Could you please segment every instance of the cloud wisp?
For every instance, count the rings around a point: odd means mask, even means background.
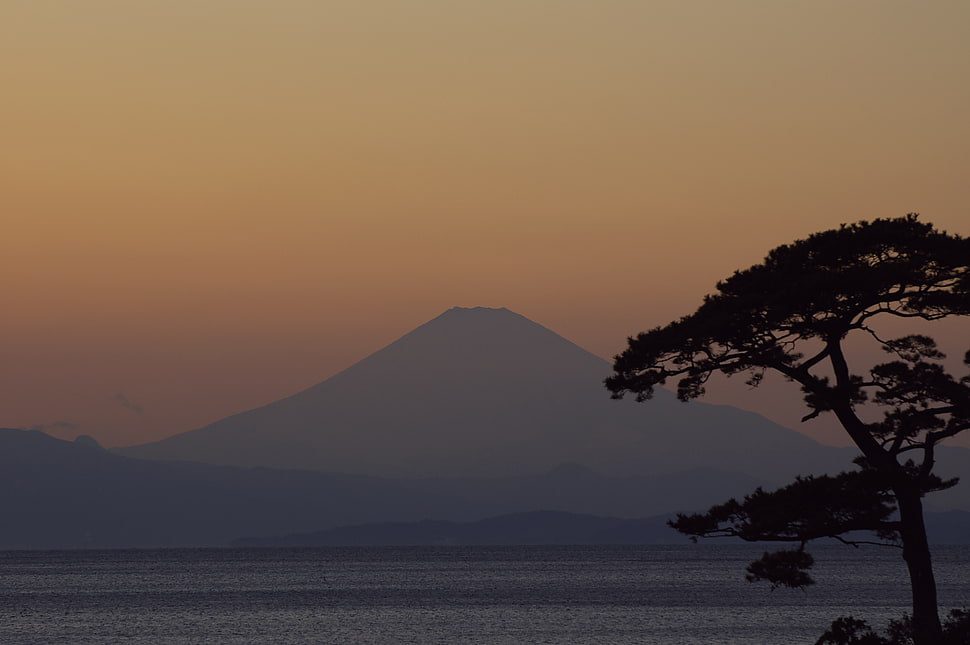
[[[111,398],[125,408],[130,410],[138,414],[142,414],[144,410],[143,406],[132,401],[123,393],[119,392]]]
[[[77,430],[82,424],[68,421],[58,421],[44,424],[37,424],[30,426],[24,426],[19,429],[30,431],[34,431],[47,432],[48,430],[53,431],[58,431]]]

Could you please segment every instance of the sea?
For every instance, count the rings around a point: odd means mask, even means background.
[[[320,548],[0,551],[0,644],[302,644],[307,643],[376,644],[641,644],[810,645],[839,615],[852,615],[880,626],[908,611],[909,598],[906,571],[897,548],[824,546],[814,549],[816,584],[804,590],[771,589],[767,584],[745,582],[743,568],[763,550],[753,545],[687,544],[632,546],[344,547]],[[970,546],[940,546],[933,552],[942,608],[970,606]]]

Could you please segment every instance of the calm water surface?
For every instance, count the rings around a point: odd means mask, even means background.
[[[833,547],[815,548],[817,585],[806,591],[771,590],[765,585],[744,582],[743,566],[760,553],[761,547],[699,545],[695,546],[244,549],[24,552],[0,552],[0,643],[250,644],[289,643],[459,644],[464,643],[525,644],[598,643],[776,645],[812,643],[836,616],[848,613],[880,625],[908,610],[906,572],[896,549]],[[970,606],[970,547],[940,547],[935,556],[943,606]]]

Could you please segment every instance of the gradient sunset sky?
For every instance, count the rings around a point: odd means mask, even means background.
[[[4,305],[0,325],[0,427],[38,427],[65,439],[88,433],[109,446],[136,444],[181,432],[294,393],[329,377],[452,306],[506,306],[606,358],[623,349],[627,336],[691,312],[719,278],[758,262],[774,246],[852,221],[912,213],[951,232],[970,236],[970,3],[965,1],[582,0],[6,0],[0,4],[0,218],[0,282]],[[710,402],[735,402],[795,428],[799,398],[746,393],[737,384],[713,391]],[[944,328],[944,347],[962,355],[970,338],[968,320]],[[814,436],[831,439],[818,421]]]

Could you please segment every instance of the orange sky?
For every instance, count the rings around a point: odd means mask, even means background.
[[[970,236],[970,4],[961,0],[840,2],[577,0],[145,0],[8,0],[0,4],[0,219],[0,280],[5,306],[0,322],[0,426],[43,427],[56,436],[94,435],[107,445],[129,445],[174,434],[293,393],[322,380],[454,305],[508,306],[604,357],[621,350],[626,336],[690,312],[719,278],[757,262],[775,245],[845,222],[917,211],[943,229]],[[710,401],[737,401],[794,426],[800,411],[774,395],[736,397],[735,388],[714,393]],[[969,335],[966,321],[943,331],[955,351]]]

